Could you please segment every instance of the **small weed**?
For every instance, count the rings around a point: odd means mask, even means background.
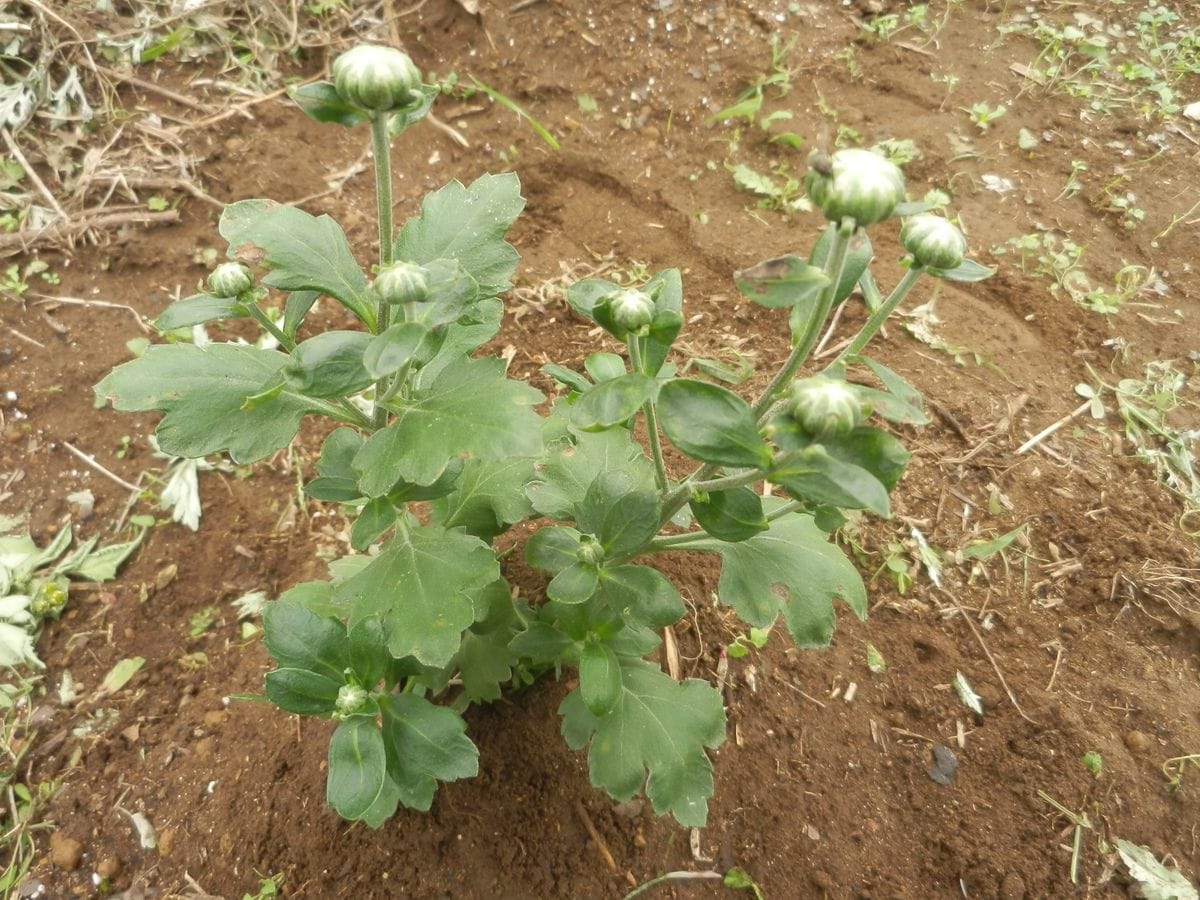
[[[255,875],[259,878],[259,889],[254,893],[244,893],[242,900],[269,900],[276,897],[281,896],[281,888],[284,878],[283,873],[267,876],[255,871]]]
[[[30,731],[31,699],[40,679],[15,677],[11,682],[0,685],[0,792],[8,801],[0,805],[0,890],[0,896],[13,896],[32,864],[36,850],[34,836],[35,832],[53,829],[53,823],[41,818],[58,786],[57,782],[44,782],[35,785],[22,782],[19,773],[26,756],[35,745],[36,731]]]
[[[735,637],[734,641],[729,644],[726,649],[729,656],[733,658],[741,658],[747,655],[751,647],[761,650],[767,644],[770,634],[770,628],[751,627],[748,633],[740,634]]]
[[[992,106],[985,102],[978,102],[967,108],[963,108],[963,112],[967,112],[972,123],[982,132],[988,131],[994,121],[1007,114],[1007,108],[1002,104]]]
[[[1079,179],[1080,175],[1088,171],[1088,167],[1086,163],[1080,160],[1071,160],[1071,169],[1067,181],[1059,195],[1054,199],[1057,201],[1072,198],[1082,192],[1083,186]]]
[[[1164,762],[1162,769],[1167,780],[1165,787],[1169,792],[1176,793],[1183,791],[1184,771],[1190,767],[1200,770],[1200,754],[1191,754],[1168,759]]]
[[[193,614],[189,619],[189,637],[197,637],[207,632],[214,624],[217,618],[219,612],[216,606],[209,606]]]
[[[1115,274],[1112,288],[1097,286],[1082,266],[1084,248],[1072,240],[1047,233],[1031,233],[1012,238],[991,250],[994,255],[1016,254],[1021,271],[1046,277],[1052,281],[1051,292],[1056,295],[1065,294],[1085,310],[1109,315],[1119,312],[1124,305],[1138,296],[1153,279],[1154,271],[1142,265],[1125,265]]]
[[[1082,762],[1088,773],[1097,778],[1101,776],[1103,768],[1103,763],[1101,753],[1094,751],[1089,751],[1083,755]]]

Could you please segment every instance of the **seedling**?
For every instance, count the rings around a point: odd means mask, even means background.
[[[1097,778],[1101,776],[1103,768],[1103,763],[1101,753],[1094,751],[1089,751],[1083,755],[1082,760],[1084,766],[1088,773]]]
[[[194,638],[202,635],[208,631],[214,624],[219,614],[217,607],[213,606],[208,606],[192,615],[189,619],[189,636]]]
[[[747,655],[751,647],[760,650],[765,647],[770,635],[770,628],[756,628],[752,627],[747,634],[739,634],[726,648],[728,655],[733,658],[741,658]]]
[[[1162,769],[1166,779],[1166,789],[1172,793],[1181,792],[1183,788],[1184,774],[1188,768],[1195,768],[1200,770],[1200,754],[1192,754],[1168,759],[1163,764]]]
[[[868,597],[856,569],[827,535],[844,521],[842,509],[885,515],[909,454],[873,417],[912,426],[926,423],[919,393],[894,372],[862,354],[923,274],[970,283],[992,273],[969,259],[958,227],[908,204],[901,170],[878,154],[856,149],[816,157],[805,184],[809,200],[829,222],[811,253],[772,259],[737,274],[736,285],[749,301],[779,312],[780,341],[792,351],[750,400],[710,381],[681,376],[670,356],[684,323],[682,273],[670,268],[634,285],[588,277],[566,290],[570,308],[607,338],[580,371],[552,364],[544,369],[563,389],[544,414],[542,392],[508,377],[505,360],[477,352],[496,332],[519,257],[503,238],[524,205],[516,175],[483,175],[468,186],[455,181],[424,198],[419,214],[397,231],[392,222],[390,142],[426,114],[438,93],[399,50],[361,45],[337,58],[333,81],[305,84],[292,96],[318,122],[369,126],[376,165],[377,260],[364,269],[335,221],[258,199],[227,206],[218,225],[233,258],[210,274],[205,291],[171,304],[155,323],[165,331],[236,317],[256,323],[275,345],[159,343],[112,371],[95,389],[122,411],[163,411],[157,434],[163,452],[190,459],[227,451],[237,465],[260,460],[290,445],[308,414],[332,424],[305,492],[313,502],[339,504],[349,518],[351,554],[329,562],[329,578],[295,585],[263,611],[264,644],[278,666],[266,676],[266,697],[288,712],[335,720],[327,761],[327,801],[344,818],[379,826],[402,805],[428,811],[439,783],[475,775],[479,757],[460,712],[544,676],[574,670],[578,682],[558,707],[567,744],[588,751],[591,781],[622,803],[644,789],[655,811],[697,828],[705,823],[714,780],[708,755],[725,737],[721,694],[704,680],[675,681],[647,658],[687,610],[677,587],[647,561],[660,552],[707,552],[721,567],[716,598],[739,616],[752,637],[780,620],[800,647],[830,643],[837,599],[864,617]],[[873,298],[859,330],[821,371],[799,379],[833,312],[859,286]],[[521,521],[531,523],[523,548],[526,563],[551,575],[545,597],[519,597],[506,580],[494,539]],[[907,274],[884,296],[871,274],[868,230],[907,214],[900,236]],[[340,304],[359,325],[300,336],[318,296]],[[206,610],[191,623],[194,635],[210,625],[217,612]],[[869,388],[846,379],[851,366],[878,386]],[[666,443],[688,462],[668,471]],[[752,487],[772,483],[774,497]]]
[[[992,123],[1007,113],[1007,108],[1002,104],[992,106],[983,101],[972,104],[970,108],[962,108],[968,114],[972,123],[982,132],[988,131]]]

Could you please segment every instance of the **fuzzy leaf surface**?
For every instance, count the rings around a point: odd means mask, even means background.
[[[371,616],[381,615],[388,634],[388,647],[395,659],[411,656],[428,666],[444,667],[458,651],[462,632],[476,619],[472,595],[499,577],[499,566],[491,549],[480,540],[457,530],[446,530],[436,526],[417,526],[391,537],[379,554],[358,573],[335,586],[332,603],[348,607],[351,628]]]
[[[465,465],[452,493],[433,502],[432,511],[435,519],[447,528],[462,527],[469,533],[487,541],[506,530],[508,526],[529,517],[534,510],[524,491],[524,487],[533,478],[534,460],[525,456],[495,460],[469,460]]]
[[[496,460],[514,456],[533,457],[541,448],[540,419],[531,407],[543,399],[540,391],[504,377],[504,362],[498,358],[462,359],[458,364],[447,367],[429,387],[416,390],[411,398],[393,400],[388,406],[398,414],[395,421],[369,438],[354,459],[361,489],[369,497],[383,496],[400,480],[415,484],[431,484],[443,473],[451,459],[462,456]]]
[[[552,519],[567,520],[574,518],[577,505],[582,503],[597,476],[605,472],[622,472],[629,476],[631,490],[656,490],[653,466],[640,446],[634,442],[627,431],[621,430],[579,434],[574,443],[564,443],[540,468],[526,492],[536,511]]]
[[[509,289],[509,280],[519,261],[518,253],[504,240],[504,235],[525,205],[517,176],[511,173],[499,175],[484,174],[468,187],[455,180],[424,198],[420,215],[406,223],[394,242],[395,259],[423,264],[439,259],[454,259],[475,279],[483,296],[495,296]]]
[[[408,807],[423,810],[430,808],[438,781],[452,781],[478,774],[478,750],[465,734],[465,721],[451,709],[434,705],[424,698],[408,693],[381,698],[384,737],[386,741],[389,773],[400,787],[400,800]]]
[[[370,325],[374,324],[373,308],[367,293],[367,278],[353,255],[342,227],[327,215],[316,217],[299,209],[261,200],[246,200],[229,205],[222,215],[218,230],[230,244],[230,255],[249,264],[263,266],[271,270],[263,279],[263,284],[285,291],[316,291],[337,299],[361,320]]]
[[[161,451],[180,457],[196,458],[227,450],[236,463],[253,462],[289,445],[304,415],[313,408],[307,399],[284,389],[250,409],[243,409],[246,399],[257,394],[276,375],[289,358],[284,354],[247,345],[212,344],[202,349],[191,344],[151,345],[143,356],[118,366],[94,387],[96,394],[111,401],[117,410],[138,412],[156,410],[166,412],[156,431]]]
[[[694,679],[679,684],[649,663],[635,659],[621,661],[619,694],[609,713],[599,718],[590,711],[579,688],[571,692],[559,707],[564,736],[571,747],[578,750],[590,742],[589,769],[592,783],[607,790],[617,802],[626,802],[638,793],[649,771],[646,791],[657,815],[672,813],[682,826],[703,827],[707,818],[707,800],[713,791],[712,766],[703,748],[716,748],[724,739],[725,717],[720,696],[708,683]]]
[[[817,648],[829,645],[835,626],[834,600],[844,600],[861,620],[867,615],[867,598],[865,588],[855,567],[815,524],[811,515],[793,514],[771,521],[769,530],[742,542],[730,543],[706,539],[689,544],[689,548],[720,553],[724,562],[718,584],[718,600],[734,609],[748,625],[767,628],[781,612],[787,627],[799,648]],[[768,514],[783,502],[777,499],[766,499],[763,504]]]

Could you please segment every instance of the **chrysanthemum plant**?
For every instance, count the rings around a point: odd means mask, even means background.
[[[163,451],[184,458],[226,452],[238,463],[251,463],[289,445],[307,415],[333,422],[305,492],[315,501],[339,504],[353,520],[349,554],[329,564],[329,579],[298,584],[265,608],[265,644],[278,667],[266,674],[266,696],[285,711],[336,720],[328,748],[327,802],[343,817],[378,827],[402,805],[428,810],[438,783],[476,775],[478,760],[461,712],[548,672],[578,679],[558,709],[568,745],[588,749],[591,780],[622,802],[644,790],[656,810],[692,827],[704,824],[714,779],[708,753],[724,740],[725,718],[720,693],[704,680],[673,681],[651,657],[686,611],[678,589],[650,564],[655,554],[682,550],[714,554],[721,566],[716,596],[749,626],[764,628],[781,619],[798,647],[822,647],[832,639],[835,599],[863,618],[868,608],[861,577],[830,538],[849,508],[884,516],[910,454],[879,419],[910,426],[925,422],[920,395],[890,370],[861,353],[921,274],[971,282],[989,271],[964,259],[965,241],[955,225],[906,202],[901,171],[879,155],[854,149],[814,160],[807,190],[830,222],[808,259],[785,255],[741,273],[736,285],[754,303],[778,310],[792,353],[751,400],[717,384],[678,376],[671,349],[684,322],[681,273],[669,268],[636,289],[590,278],[568,289],[571,309],[602,327],[618,349],[589,355],[581,372],[550,365],[543,371],[565,390],[552,402],[531,385],[507,377],[505,361],[478,351],[498,330],[518,255],[503,237],[524,206],[516,175],[485,175],[467,186],[455,181],[425,197],[419,214],[393,231],[389,143],[427,112],[435,96],[406,55],[390,48],[360,45],[335,60],[333,81],[301,87],[293,98],[317,122],[371,126],[377,187],[378,263],[365,271],[335,221],[260,199],[228,205],[218,225],[232,259],[212,272],[205,290],[169,306],[156,321],[163,332],[221,319],[252,319],[276,345],[163,343],[113,370],[95,389],[121,411],[163,411],[156,438]],[[834,308],[858,287],[870,313],[856,337],[820,371],[798,379]],[[864,229],[904,215],[905,277],[885,299],[870,274],[871,247]],[[492,542],[521,521],[532,523],[523,551],[528,564],[551,575],[544,597],[516,597]],[[317,331],[306,318],[320,297],[339,303],[359,321],[354,329]],[[667,441],[694,466],[665,465]]]

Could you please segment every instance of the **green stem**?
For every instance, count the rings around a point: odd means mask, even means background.
[[[290,338],[280,329],[270,319],[257,303],[249,303],[244,305],[259,325],[280,343],[283,348],[290,353],[296,346],[295,341]]]
[[[658,876],[639,886],[625,896],[622,900],[630,900],[643,894],[659,884],[688,881],[705,880],[722,880],[724,876],[716,871],[701,871],[697,872],[685,871],[675,871]]]
[[[372,148],[374,160],[380,267],[388,265],[393,261],[392,242],[393,221],[392,212],[392,178],[390,154],[390,137],[388,133],[388,115],[378,112],[371,120]],[[387,425],[388,413],[380,399],[386,391],[386,384],[376,383],[376,402],[372,423],[377,431]],[[390,323],[390,307],[387,303],[376,302],[376,324],[374,333],[379,334],[386,330]]]
[[[340,401],[336,404],[320,399],[304,396],[304,403],[312,410],[336,420],[361,427],[369,429],[372,423],[361,411],[344,401]]]
[[[815,309],[802,334],[786,361],[751,408],[759,424],[778,395],[789,384],[804,361],[811,353],[819,338],[821,330],[831,310],[843,272],[853,232],[853,224],[845,221],[835,229],[833,243],[826,260],[825,271],[830,280],[818,296]]]
[[[906,273],[887,298],[871,315],[850,344],[826,367],[825,371],[844,365],[847,360],[861,352],[882,327],[888,318],[905,298],[924,272],[924,268],[914,265]]]
[[[803,504],[797,501],[792,501],[787,503],[768,514],[765,517],[768,522],[774,521],[790,513],[802,508]]]
[[[688,494],[699,493],[705,493],[725,490],[750,484],[762,479],[763,475],[762,471],[758,469],[753,469],[706,481],[695,481],[687,483]]]
[[[652,539],[639,553],[655,552],[674,548],[694,542],[709,537],[706,531],[694,531],[680,534],[661,536]]]
[[[647,432],[651,453],[655,468],[656,481],[660,490],[665,491],[669,484],[663,454],[655,406],[653,400],[648,400],[642,408],[645,415]],[[627,342],[631,365],[634,372],[642,372],[643,367],[641,350],[639,339],[636,335],[631,334]]]

